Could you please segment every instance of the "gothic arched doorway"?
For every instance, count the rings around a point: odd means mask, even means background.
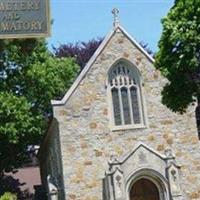
[[[159,192],[157,186],[151,181],[147,179],[143,178],[134,183],[130,191],[130,200],[160,200],[159,196]]]

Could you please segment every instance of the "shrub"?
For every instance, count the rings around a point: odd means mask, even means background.
[[[8,192],[7,192],[5,193],[4,194],[4,195],[0,197],[0,200],[17,200],[17,199],[16,195]]]

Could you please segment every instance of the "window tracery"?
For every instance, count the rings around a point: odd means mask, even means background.
[[[111,95],[112,102],[111,107],[112,107],[113,123],[114,126],[139,125],[144,125],[144,118],[143,113],[141,93],[140,82],[140,78],[133,68],[132,68],[124,62],[120,62],[110,71],[109,76],[109,88]]]

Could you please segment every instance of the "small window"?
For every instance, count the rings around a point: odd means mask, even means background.
[[[109,77],[109,84],[108,88],[110,92],[112,100],[111,103],[113,120],[113,125],[117,127],[124,126],[139,126],[144,125],[143,112],[141,97],[140,78],[138,73],[137,70],[132,67],[130,67],[123,62],[119,62],[110,72]]]

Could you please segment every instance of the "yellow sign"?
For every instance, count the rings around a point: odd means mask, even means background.
[[[42,37],[46,37],[50,36],[50,5],[49,0],[0,0],[0,37],[1,39],[10,38],[27,38]]]

